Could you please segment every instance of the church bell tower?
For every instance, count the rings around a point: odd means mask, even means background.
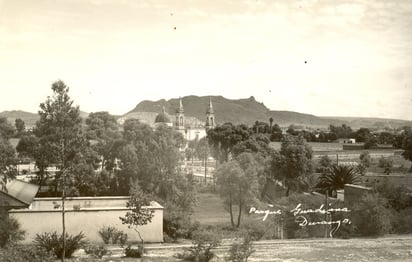
[[[175,125],[178,130],[183,130],[185,128],[184,125],[184,111],[182,101],[182,100],[179,96],[179,107],[176,111],[176,118]]]
[[[209,99],[209,104],[208,108],[206,112],[206,123],[205,128],[206,126],[206,131],[207,131],[214,128],[215,126],[215,118],[213,106],[212,101],[210,96]]]

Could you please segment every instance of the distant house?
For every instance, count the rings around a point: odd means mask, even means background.
[[[356,139],[352,138],[340,138],[336,141],[339,143],[344,144],[354,144],[356,143]]]

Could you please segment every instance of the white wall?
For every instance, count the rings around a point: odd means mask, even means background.
[[[112,226],[128,234],[128,240],[133,241],[139,241],[138,234],[132,229],[128,229],[127,225],[122,225],[121,221],[119,217],[124,216],[128,210],[125,206],[121,207],[108,206],[106,207],[89,207],[85,208],[80,206],[80,210],[76,210],[72,209],[73,203],[68,199],[67,204],[68,210],[65,211],[66,229],[68,233],[73,235],[82,232],[91,243],[104,243],[98,233],[99,229],[103,226]],[[36,235],[45,232],[49,232],[56,231],[61,234],[62,228],[62,216],[61,209],[54,209],[46,208],[48,204],[54,198],[49,198],[45,201],[37,199],[33,204],[31,209],[10,210],[9,214],[20,222],[22,229],[26,231],[25,239],[23,243],[31,243]],[[143,238],[147,242],[163,242],[163,207],[156,202],[152,202],[152,206],[148,207],[154,211],[154,216],[149,224],[139,227],[139,231]],[[101,204],[102,198],[95,201]],[[78,202],[79,198],[74,200]],[[32,208],[37,206],[39,208]]]

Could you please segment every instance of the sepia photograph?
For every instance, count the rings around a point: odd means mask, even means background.
[[[412,0],[35,0],[0,0],[0,262],[106,262],[159,261],[235,262],[412,261]]]

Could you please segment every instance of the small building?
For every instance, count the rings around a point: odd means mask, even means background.
[[[6,184],[5,189],[0,191],[0,208],[4,210],[27,208],[30,206],[33,201],[35,196],[39,190],[39,186],[34,184],[19,180],[15,179]]]
[[[65,202],[65,223],[68,234],[73,235],[82,232],[88,240],[93,243],[104,243],[98,232],[103,226],[110,226],[122,231],[127,234],[129,241],[139,241],[140,239],[135,231],[122,224],[119,218],[124,216],[129,210],[126,206],[129,196],[111,197],[75,197],[67,198]],[[29,244],[37,234],[56,231],[58,234],[62,232],[62,203],[61,198],[34,198],[31,204],[27,208],[9,210],[9,216],[17,219],[20,224],[22,229],[26,232],[24,244]],[[143,226],[139,227],[139,231],[145,242],[163,242],[163,207],[154,200],[147,208],[153,211],[154,215],[151,222]]]

